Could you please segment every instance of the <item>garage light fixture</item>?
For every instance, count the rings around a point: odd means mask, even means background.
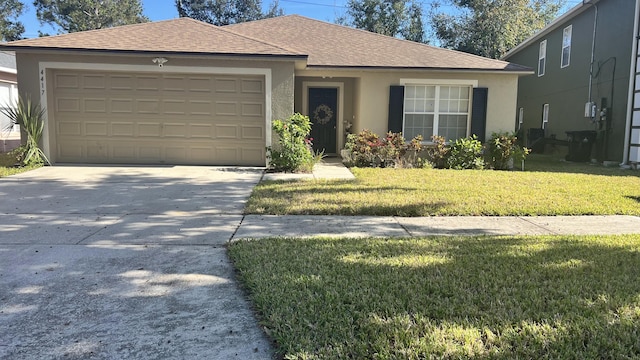
[[[157,64],[161,69],[165,63],[169,60],[163,57],[157,57],[152,59],[152,62],[156,64]]]

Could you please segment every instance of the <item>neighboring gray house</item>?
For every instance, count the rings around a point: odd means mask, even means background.
[[[637,38],[640,15],[640,0],[585,0],[554,21],[545,28],[506,54],[504,60],[529,66],[535,69],[536,74],[523,77],[519,81],[516,122],[517,128],[530,135],[535,134],[530,129],[544,129],[545,138],[567,139],[566,131],[595,130],[597,135],[595,145],[591,157],[603,161],[615,161],[623,164],[640,162],[640,80],[640,70],[637,66],[638,42]],[[533,136],[527,136],[527,143],[531,142]]]

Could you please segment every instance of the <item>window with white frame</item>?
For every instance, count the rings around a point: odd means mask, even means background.
[[[404,120],[403,134],[408,140],[420,134],[425,141],[431,141],[431,136],[436,135],[444,137],[446,141],[466,137],[468,132],[471,86],[445,85],[412,85],[405,85]]]
[[[572,25],[568,25],[563,31],[562,49],[561,64],[561,68],[565,68],[565,67],[569,66],[570,62],[571,47],[572,29]]]
[[[520,107],[518,113],[518,130],[520,130],[524,121],[524,108],[522,107]]]
[[[545,40],[541,42],[540,41],[539,50],[538,73],[538,76],[542,76],[545,74],[546,60],[546,49],[547,41]]]
[[[547,103],[543,105],[542,122],[542,129],[545,129],[549,119],[549,104]]]

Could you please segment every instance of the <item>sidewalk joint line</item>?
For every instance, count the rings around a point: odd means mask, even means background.
[[[227,241],[227,243],[233,242],[232,241],[242,225],[244,220],[246,216],[247,215],[243,214],[241,219],[239,223],[238,224],[230,237]]]
[[[527,217],[519,216],[517,218],[522,220],[526,222],[539,228],[549,232],[554,235],[561,235],[562,233],[554,231],[542,225],[537,224],[527,219]]]
[[[414,234],[410,233],[412,232],[399,221],[397,216],[392,216],[392,217],[396,222],[410,237],[414,237]]]

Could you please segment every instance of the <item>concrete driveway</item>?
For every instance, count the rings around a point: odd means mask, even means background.
[[[272,357],[272,351],[234,277],[234,271],[226,255],[224,245],[232,236],[241,221],[244,202],[261,176],[261,169],[205,167],[129,167],[58,166],[44,168],[0,180],[0,358],[15,359],[108,359],[195,359],[267,359]]]

